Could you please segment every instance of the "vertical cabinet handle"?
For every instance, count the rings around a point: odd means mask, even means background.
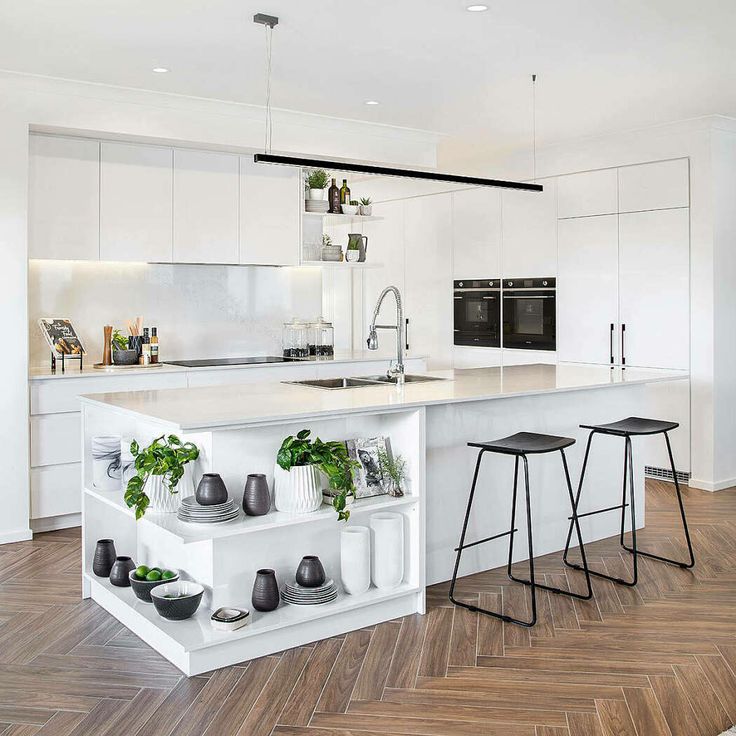
[[[614,323],[610,323],[610,337],[609,341],[610,355],[610,362],[612,368],[614,364],[614,330],[615,328]]]
[[[625,338],[626,324],[622,322],[621,329],[621,360],[622,366],[626,366],[625,345]]]
[[[405,318],[405,348],[408,352],[409,348],[409,318]]]

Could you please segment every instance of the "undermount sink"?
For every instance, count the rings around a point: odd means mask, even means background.
[[[317,379],[310,379],[294,381],[285,381],[285,383],[308,386],[311,387],[331,390],[375,386],[389,384],[396,385],[398,382],[396,376],[379,375],[374,376],[339,378]],[[406,383],[413,383],[446,380],[446,379],[431,376],[415,375],[411,374],[404,377]]]

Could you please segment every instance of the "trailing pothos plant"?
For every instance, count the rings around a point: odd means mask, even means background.
[[[146,448],[140,448],[138,441],[132,440],[130,451],[135,460],[136,474],[130,478],[125,491],[124,500],[129,508],[134,508],[137,520],[143,517],[151,501],[144,490],[150,476],[161,476],[170,493],[178,493],[176,486],[184,475],[185,465],[199,458],[199,450],[193,442],[183,442],[174,434],[166,436],[162,435],[154,439]]]
[[[324,442],[319,438],[309,440],[310,430],[303,429],[294,436],[289,436],[284,439],[277,455],[277,462],[280,467],[287,471],[296,466],[314,465],[327,477],[331,490],[335,492],[332,503],[340,521],[348,521],[350,514],[347,505],[347,497],[354,494],[353,470],[360,465],[351,459],[343,442],[334,441]]]

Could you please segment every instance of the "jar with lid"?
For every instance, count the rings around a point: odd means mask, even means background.
[[[309,329],[310,336],[309,351],[310,355],[319,358],[330,358],[334,357],[334,329],[332,323],[326,321],[320,317],[320,319],[310,324]]]
[[[294,318],[291,322],[284,323],[282,333],[283,358],[304,358],[308,357],[308,325]]]

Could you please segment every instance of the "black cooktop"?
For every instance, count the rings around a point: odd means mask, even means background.
[[[253,356],[249,357],[227,358],[202,359],[175,361],[170,360],[165,363],[185,367],[210,367],[234,365],[266,364],[290,362],[299,362],[299,359],[289,358],[277,356]]]

